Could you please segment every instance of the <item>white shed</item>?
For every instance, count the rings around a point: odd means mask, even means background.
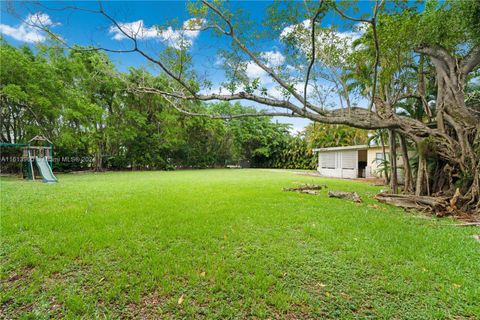
[[[344,178],[370,178],[374,177],[379,178],[383,177],[381,165],[383,157],[383,150],[381,146],[356,145],[350,146],[312,149],[314,153],[318,153],[318,164],[317,171],[322,175],[327,177]],[[397,156],[398,174],[399,182],[401,182],[403,177],[403,163],[402,159],[398,154],[399,151],[397,149]],[[385,146],[387,159],[389,159],[389,147]]]
[[[366,177],[366,168],[368,165],[367,153],[368,145],[358,145],[356,146],[350,146],[326,148],[313,149],[314,152],[318,152],[319,156],[318,161],[318,170],[321,175],[329,177],[346,178],[353,178]]]

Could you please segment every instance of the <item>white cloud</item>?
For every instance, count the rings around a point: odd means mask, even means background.
[[[284,91],[282,91],[281,87],[273,82],[266,86],[267,90],[267,95],[268,97],[280,100],[283,100],[284,98]]]
[[[353,26],[352,30],[340,31],[333,28],[326,28],[316,29],[317,38],[316,43],[331,45],[337,42],[341,41],[349,47],[351,47],[352,42],[361,37],[368,27],[368,24],[361,22]],[[280,34],[280,40],[285,41],[293,38],[295,41],[297,46],[305,53],[309,53],[311,46],[311,39],[310,35],[311,29],[311,20],[305,20],[300,23],[288,26],[283,29]]]
[[[260,85],[260,89],[265,88],[267,91],[267,96],[271,98],[280,99],[280,100],[284,99],[284,93],[276,81],[271,78],[268,73],[259,66],[253,61],[247,62],[245,71],[246,75],[249,79],[259,79]],[[261,60],[270,68],[278,68],[282,66],[285,62],[285,56],[280,52],[276,50],[272,51],[265,51],[258,54]]]
[[[111,26],[109,32],[113,35],[112,39],[120,41],[128,38],[127,35],[140,40],[157,39],[172,47],[177,48],[187,47],[192,45],[194,40],[197,38],[205,21],[204,19],[196,18],[192,18],[184,22],[181,29],[175,29],[170,26],[165,29],[161,29],[154,26],[149,27],[145,26],[144,21],[142,20],[126,23],[119,23],[119,28],[116,26]]]
[[[60,25],[59,23],[53,23],[49,15],[41,12],[38,12],[34,14],[29,14],[25,20],[25,24],[26,23],[30,25],[45,26],[45,27],[49,26],[53,26]]]
[[[285,62],[285,57],[281,52],[277,51],[265,51],[267,52],[262,52],[260,55],[266,62],[269,67],[277,67],[281,65]]]
[[[280,35],[280,38],[286,38],[293,34],[293,35],[298,32],[300,31],[301,32],[309,29],[310,27],[310,20],[305,20],[301,22],[301,23],[288,26],[283,29]]]
[[[285,92],[286,91],[275,82],[271,81],[265,86],[267,89],[267,94],[269,97],[277,99],[282,100],[286,97],[284,96]],[[293,85],[294,88],[297,93],[303,96],[304,92],[304,84],[303,82],[299,82]],[[314,85],[310,84],[308,84],[307,91],[308,95],[310,96],[315,94],[315,89]],[[299,101],[294,98],[295,103]]]
[[[267,51],[259,53],[260,59],[270,68],[275,68],[281,66],[285,61],[285,56],[281,52],[277,51]],[[250,79],[261,78],[262,83],[268,82],[269,77],[266,71],[264,70],[253,61],[249,61],[246,66],[246,71],[245,69],[246,74]]]
[[[269,76],[270,75],[252,60],[245,63],[245,74],[250,80],[259,79],[259,83],[260,83],[257,94],[264,88],[267,90],[267,96],[274,98],[280,99],[284,98],[283,92],[275,81]],[[280,52],[276,50],[260,52],[257,55],[262,62],[266,64],[270,68],[280,68],[285,62],[285,56]],[[203,90],[206,92],[213,93],[217,93],[222,90],[222,86],[216,86],[210,90]],[[225,59],[220,56],[216,56],[215,65],[222,65],[225,63]],[[224,92],[229,91],[224,88]],[[239,92],[244,89],[239,88]]]
[[[29,43],[37,43],[45,41],[46,37],[44,33],[39,29],[34,26],[43,27],[51,27],[59,25],[59,23],[53,23],[50,17],[44,13],[38,12],[33,14],[29,14],[25,19],[19,26],[15,27],[3,24],[0,24],[0,33],[6,35],[15,39],[16,40]]]
[[[358,22],[358,23],[354,25],[353,30],[354,30],[360,34],[362,34],[366,32],[370,25],[370,23],[366,22]]]
[[[196,38],[199,34],[203,25],[206,23],[206,20],[201,18],[192,18],[188,20],[186,20],[183,24],[183,30],[186,36],[190,38]]]
[[[224,65],[226,60],[225,59],[225,58],[220,55],[216,55],[215,58],[214,65],[217,66],[222,66]]]
[[[221,83],[216,83],[214,84],[213,84],[209,87],[205,87],[200,89],[199,92],[201,94],[206,94],[204,95],[213,94],[224,94],[228,92],[222,85]]]
[[[158,33],[157,29],[154,27],[146,28],[142,19],[134,22],[124,23],[118,23],[119,27],[115,26],[111,26],[109,30],[110,33],[113,33],[113,39],[119,41],[127,38],[126,34],[130,36],[135,37],[139,39],[147,39],[157,37]],[[127,34],[122,33],[124,32]]]
[[[301,83],[296,83],[294,86],[295,91],[303,95],[305,87],[305,83],[303,82],[299,82]],[[307,87],[307,93],[312,93],[315,89],[314,84],[313,86],[310,82]]]
[[[251,61],[247,63],[247,65],[245,71],[248,78],[252,79],[265,77],[267,74],[262,68],[258,66],[255,62]]]

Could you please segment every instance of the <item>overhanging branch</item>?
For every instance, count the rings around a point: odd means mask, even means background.
[[[320,0],[319,5],[314,17],[310,20],[311,26],[311,59],[307,70],[304,87],[304,109],[306,109],[307,94],[309,78],[310,76],[311,70],[315,62],[316,50],[315,36],[316,22],[321,12],[321,8],[324,0]]]
[[[473,71],[480,63],[480,45],[475,45],[477,46],[473,47],[466,57],[463,60],[460,65],[462,73],[465,75]]]
[[[427,44],[425,43],[418,46],[413,50],[418,53],[423,53],[440,61],[450,68],[453,68],[455,62],[453,58],[447,50],[443,47],[439,45],[433,44]]]

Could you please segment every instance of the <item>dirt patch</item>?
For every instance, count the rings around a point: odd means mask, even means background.
[[[11,272],[6,279],[2,279],[0,282],[2,287],[5,286],[9,287],[10,286],[15,285],[20,282],[28,280],[32,275],[34,273],[35,269],[34,267],[27,267],[22,269]]]
[[[124,317],[131,319],[157,319],[162,318],[166,315],[163,309],[161,308],[166,306],[170,303],[171,297],[161,295],[156,291],[144,296],[138,303],[132,303],[128,304],[125,312]]]
[[[311,315],[309,311],[309,307],[306,305],[293,305],[287,310],[279,310],[275,308],[270,307],[269,310],[273,317],[273,319],[299,320],[309,320],[318,319],[318,316]]]
[[[29,313],[33,310],[34,306],[32,303],[16,306],[13,309],[9,306],[14,303],[12,299],[3,303],[2,304],[0,308],[0,314],[2,315],[3,319],[15,319],[20,318],[20,316],[24,313]]]
[[[350,180],[356,181],[368,183],[374,186],[385,186],[385,180],[381,178],[378,178],[373,177],[369,178],[355,178]]]
[[[63,304],[57,300],[55,296],[52,296],[49,301],[50,305],[50,311],[54,314],[59,314],[63,307]]]
[[[370,316],[375,314],[374,311],[374,307],[367,303],[363,305],[362,305],[357,308],[353,310],[353,314],[357,316],[361,315],[366,316]]]
[[[315,177],[327,179],[334,179],[339,180],[337,179],[344,180],[348,180],[361,182],[368,183],[375,186],[385,186],[385,182],[384,179],[374,177],[368,178],[355,178],[351,179],[341,178],[330,177],[322,176],[320,173],[316,172],[295,172],[289,171],[292,173],[298,175]]]
[[[257,169],[259,170],[272,172],[289,173],[302,176],[307,176],[320,178],[324,179],[341,180],[345,180],[356,181],[370,184],[376,186],[385,186],[385,182],[384,179],[380,178],[373,177],[365,178],[355,178],[351,179],[347,178],[341,178],[322,176],[319,172],[315,171],[294,171],[283,169]]]
[[[315,293],[316,295],[323,294],[327,291],[327,285],[321,282],[316,282],[307,286],[308,291]]]

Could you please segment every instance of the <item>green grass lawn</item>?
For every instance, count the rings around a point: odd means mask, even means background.
[[[199,170],[168,172],[134,172],[60,175],[58,184],[33,183],[9,178],[1,178],[1,315],[8,318],[179,318],[283,318],[287,319],[334,318],[478,319],[480,312],[480,244],[471,235],[480,233],[479,228],[452,227],[453,220],[422,219],[398,209],[375,203],[371,198],[379,189],[363,182],[327,179],[261,170]],[[316,196],[281,191],[283,187],[295,186],[295,182],[327,184],[328,188]],[[345,200],[327,198],[328,190],[357,191],[366,200],[360,206]]]

